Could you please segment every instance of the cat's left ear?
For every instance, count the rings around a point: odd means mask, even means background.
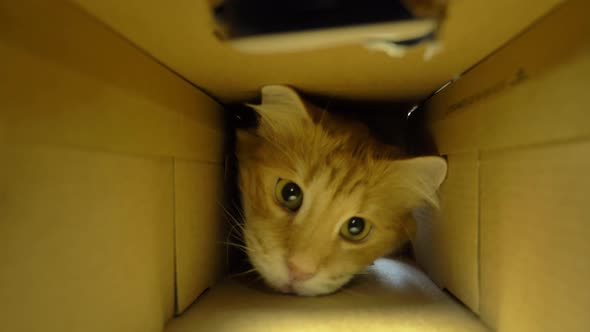
[[[411,242],[415,241],[417,229],[416,221],[413,217],[413,213],[427,204],[433,207],[438,207],[438,201],[437,192],[440,186],[446,177],[447,171],[447,164],[444,158],[433,156],[427,156],[401,160],[392,161],[392,173],[393,177],[389,187],[394,191],[395,202],[400,210],[411,212],[403,222],[402,227],[407,237]]]
[[[290,87],[282,85],[269,85],[262,88],[261,92],[262,96],[262,100],[260,105],[247,104],[252,108],[260,115],[261,121],[260,125],[262,130],[270,130],[275,132],[279,131],[292,130],[296,126],[302,123],[313,121],[310,111],[298,93]]]
[[[395,196],[404,197],[403,202],[406,208],[414,208],[419,206],[423,203],[427,203],[434,206],[438,206],[438,202],[436,193],[446,176],[447,172],[447,164],[444,158],[433,156],[426,156],[424,157],[417,157],[409,159],[393,161],[394,187],[404,191],[403,195],[400,193]]]

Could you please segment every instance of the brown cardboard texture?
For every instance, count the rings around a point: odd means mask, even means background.
[[[69,4],[60,2],[28,1],[20,3],[0,2],[0,55],[1,61],[0,100],[0,329],[7,331],[161,331],[165,322],[173,316],[176,307],[182,309],[218,278],[218,264],[225,262],[223,251],[210,250],[224,239],[217,229],[220,213],[212,202],[221,189],[217,180],[221,168],[223,137],[220,106],[202,93]],[[184,252],[205,251],[207,255],[175,255],[175,248]],[[187,237],[195,227],[199,229],[199,237]],[[203,227],[203,219],[212,221]],[[175,239],[175,231],[184,235]]]
[[[423,45],[396,59],[351,46],[287,54],[247,55],[235,51],[210,35],[209,1],[61,1],[29,0],[0,2],[0,330],[21,332],[127,331],[488,331],[590,331],[590,294],[584,282],[590,280],[588,191],[590,187],[590,118],[586,93],[590,75],[590,5],[586,0],[500,1],[449,1],[448,18],[440,34],[446,49],[431,61],[423,62]],[[470,68],[464,75],[423,103],[427,124],[441,153],[448,158],[448,177],[441,190],[441,210],[433,218],[417,215],[416,261],[380,259],[348,287],[333,295],[312,298],[283,295],[268,291],[258,281],[226,275],[226,225],[222,213],[225,130],[222,105],[202,91],[219,100],[244,100],[255,97],[263,84],[288,83],[303,91],[352,99],[395,100],[425,99],[448,80]]]
[[[87,11],[191,82],[223,100],[241,101],[257,97],[261,86],[269,84],[290,84],[305,92],[350,99],[370,99],[391,100],[423,98],[476,63],[502,45],[532,22],[547,13],[564,0],[511,0],[479,1],[459,0],[449,1],[446,18],[440,32],[443,47],[440,53],[429,61],[424,61],[425,45],[412,49],[401,58],[392,58],[381,52],[370,52],[360,45],[350,45],[305,51],[261,55],[242,53],[226,44],[214,35],[215,24],[210,12],[210,1],[176,1],[172,4],[164,2],[133,0],[122,1],[114,0],[72,0]]]
[[[584,257],[590,248],[587,238],[590,232],[588,211],[584,202],[588,197],[589,116],[586,92],[590,76],[590,26],[585,14],[590,8],[586,1],[570,1],[474,68],[449,87],[443,90],[428,102],[431,126],[440,151],[449,157],[449,178],[443,189],[443,217],[438,232],[430,232],[424,243],[445,243],[426,253],[423,263],[442,285],[458,296],[494,328],[501,331],[587,331],[590,327],[590,321],[585,313],[590,307],[590,293],[583,285],[590,277],[590,265]],[[456,283],[457,273],[465,279],[466,273],[461,271],[471,271],[471,276],[478,279],[479,287],[474,289],[466,282]],[[439,262],[463,262],[458,269]],[[474,236],[478,228],[478,246],[474,246]],[[458,192],[456,183],[466,183]],[[475,277],[470,267],[478,265]],[[471,299],[479,298],[479,307]],[[460,173],[452,171],[461,167]]]

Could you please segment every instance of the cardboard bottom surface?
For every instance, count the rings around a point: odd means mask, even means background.
[[[258,282],[245,280],[227,279],[212,288],[198,299],[189,309],[168,324],[165,332],[214,331],[398,331],[489,331],[468,309],[452,299],[442,291],[422,272],[410,264],[399,260],[379,259],[368,269],[368,273],[361,275],[349,285],[335,294],[317,297],[301,297],[274,293],[261,287]]]

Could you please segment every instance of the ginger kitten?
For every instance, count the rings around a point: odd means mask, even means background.
[[[398,248],[407,238],[406,223],[412,210],[426,203],[436,206],[436,192],[446,175],[446,162],[440,157],[422,157],[403,159],[399,149],[380,143],[370,136],[365,126],[339,119],[306,103],[289,87],[275,85],[262,88],[262,104],[250,106],[259,114],[260,122],[255,130],[239,130],[237,134],[237,155],[239,170],[239,183],[245,220],[243,234],[248,256],[253,266],[269,286],[281,292],[309,296],[331,293],[337,290],[376,259]]]

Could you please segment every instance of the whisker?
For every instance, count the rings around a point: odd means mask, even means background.
[[[241,242],[243,241],[242,236],[240,236],[244,229],[239,220],[232,215],[228,209],[223,206],[219,201],[218,204],[223,210],[228,217],[224,219],[230,227],[225,239],[226,251],[226,263],[229,264],[230,258],[230,246],[236,248],[240,249],[243,253],[254,252],[249,248],[240,244],[232,242],[231,240],[235,240]]]
[[[242,250],[246,253],[256,253],[257,251],[253,249],[243,245],[231,242],[221,242],[221,244],[223,244],[241,249]]]
[[[230,219],[225,219],[231,226],[235,226],[239,228],[243,231],[244,228],[242,224],[239,219],[235,217],[224,205],[219,202],[216,203],[222,208],[225,213]]]
[[[232,278],[249,274],[257,272],[258,271],[254,268],[252,268],[245,271],[240,272],[230,275],[229,274],[229,278]]]
[[[238,214],[241,219],[241,220],[245,221],[246,218],[245,217],[241,208],[236,201],[233,201],[231,202],[233,207]]]
[[[251,250],[245,246],[240,244],[227,241],[224,241],[220,243],[223,244],[232,246],[246,250]]]
[[[232,226],[228,232],[228,236],[226,237],[232,237],[237,240],[239,241],[243,241],[243,239],[240,235],[242,234],[237,231],[235,226]]]
[[[230,245],[227,244],[232,242],[230,241],[233,236],[234,225],[232,227],[226,236],[225,241],[226,242],[222,244],[226,244],[226,262],[229,266],[229,257]],[[240,248],[244,253],[246,253],[248,252],[244,249]],[[240,241],[242,239],[238,238],[236,240]]]
[[[229,223],[229,225],[235,228],[237,228],[241,231],[245,230],[244,229],[244,227],[236,217],[232,215],[228,212],[226,212],[228,219],[225,220]]]

